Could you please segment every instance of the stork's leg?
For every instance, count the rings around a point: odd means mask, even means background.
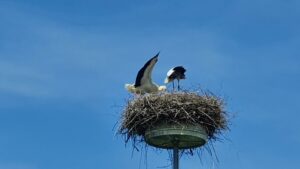
[[[174,81],[172,81],[173,87],[173,92],[175,90],[174,83]]]
[[[178,92],[180,89],[179,79],[177,79],[178,83],[178,87],[177,85],[178,88]]]

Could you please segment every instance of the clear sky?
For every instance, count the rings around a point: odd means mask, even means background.
[[[146,168],[144,155],[139,152],[131,153],[132,147],[124,145],[123,139],[115,135],[114,125],[118,120],[126,99],[129,95],[124,89],[124,83],[134,82],[136,73],[149,58],[161,50],[161,55],[153,73],[153,78],[157,83],[161,84],[169,68],[179,65],[185,66],[187,70],[187,79],[182,83],[184,88],[200,85],[226,98],[228,110],[234,112],[231,129],[225,136],[231,140],[214,144],[219,158],[219,164],[204,154],[202,162],[196,157],[181,157],[181,167],[192,169],[213,168],[232,169],[299,169],[300,133],[300,104],[299,99],[300,87],[300,2],[295,0],[226,0],[222,1],[178,0],[169,1],[161,0],[144,1],[140,0],[129,1],[73,0],[0,0],[0,169],[117,169],[128,168],[133,169]],[[149,150],[147,156],[147,168],[157,168],[169,165],[169,155],[165,152]]]

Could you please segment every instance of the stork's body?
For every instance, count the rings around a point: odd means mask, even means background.
[[[174,81],[176,78],[178,82],[177,85],[178,90],[180,90],[180,87],[179,82],[181,79],[185,79],[185,74],[183,74],[187,71],[186,70],[183,66],[177,66],[171,69],[167,72],[167,76],[165,80],[165,84],[166,83],[172,82],[173,86],[173,91],[174,89]]]
[[[154,57],[147,61],[145,65],[140,69],[137,75],[136,80],[134,84],[125,84],[125,87],[129,92],[138,94],[153,93],[166,90],[166,86],[160,86],[156,84],[152,81],[152,71],[155,65],[158,60],[158,58],[159,52],[158,54],[154,56]]]

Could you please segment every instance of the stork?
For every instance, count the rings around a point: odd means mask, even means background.
[[[173,68],[172,68],[167,72],[167,76],[165,80],[165,84],[166,83],[172,82],[173,84],[173,91],[174,89],[174,81],[176,78],[178,82],[177,85],[178,90],[180,90],[180,87],[179,82],[181,79],[185,79],[185,74],[183,74],[187,71],[186,70],[183,66],[177,66]]]
[[[152,82],[152,71],[154,67],[158,60],[159,52],[155,55],[155,56],[146,62],[144,66],[140,69],[137,75],[136,80],[134,84],[125,84],[125,87],[129,92],[137,94],[154,93],[161,91],[165,91],[166,90],[166,86],[160,86]]]

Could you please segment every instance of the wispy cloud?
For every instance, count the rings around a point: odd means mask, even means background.
[[[93,80],[90,74],[96,74],[103,71],[110,66],[107,64],[103,64],[109,56],[105,51],[105,48],[103,40],[97,40],[82,31],[71,29],[67,26],[61,23],[55,22],[46,17],[37,15],[17,5],[13,8],[8,5],[6,9],[3,5],[1,8],[5,9],[1,12],[8,27],[0,28],[5,36],[1,41],[4,45],[0,53],[1,56],[0,61],[0,91],[5,92],[12,92],[21,94],[21,95],[46,97],[57,96],[76,96],[79,89],[88,90],[89,85],[83,86],[84,80],[88,83]],[[88,94],[80,92],[82,95]]]
[[[201,68],[208,69],[210,73],[215,69],[222,70],[220,63],[224,60],[215,51],[213,41],[207,42],[212,39],[215,39],[214,35],[205,30],[198,32],[189,31],[185,32],[177,32],[176,30],[166,34],[157,32],[157,36],[143,35],[130,30],[127,35],[117,32],[102,32],[96,29],[89,31],[83,30],[79,27],[58,21],[54,21],[50,18],[44,15],[38,15],[35,10],[31,11],[21,5],[16,5],[12,7],[8,5],[2,12],[5,21],[9,28],[2,28],[7,35],[5,37],[5,49],[0,53],[3,57],[0,61],[4,66],[0,69],[2,77],[0,86],[2,91],[9,91],[26,95],[50,97],[52,96],[71,97],[83,97],[95,94],[94,89],[103,94],[107,93],[106,89],[110,83],[123,82],[124,76],[129,77],[128,80],[134,80],[136,72],[142,65],[147,57],[151,57],[148,51],[153,50],[151,54],[161,49],[167,51],[160,62],[161,68],[160,78],[162,79],[169,67],[163,67],[173,55],[177,56],[181,54],[177,52],[170,52],[177,46],[182,46],[181,51],[191,51],[189,52],[183,52],[181,56],[187,56],[192,59],[188,61],[201,63]],[[194,46],[189,47],[185,45],[189,39],[196,34],[201,41],[194,37]],[[19,40],[13,38],[16,33]],[[130,65],[122,63],[131,61]],[[176,39],[183,39],[181,40],[176,43]],[[132,72],[132,76],[127,74]],[[182,63],[183,60],[177,60]],[[121,90],[124,87],[119,86]]]
[[[13,91],[17,93],[35,96],[52,97],[70,97],[75,98],[111,94],[106,89],[110,87],[117,87],[123,90],[121,83],[133,81],[137,71],[142,65],[146,59],[159,50],[161,50],[161,58],[154,71],[154,79],[159,82],[164,77],[167,70],[174,65],[183,65],[188,67],[188,75],[190,83],[198,83],[203,79],[214,81],[218,79],[239,77],[252,73],[252,65],[256,63],[256,69],[263,71],[259,73],[271,74],[275,71],[278,72],[291,69],[296,72],[298,68],[292,60],[285,59],[278,54],[284,55],[289,50],[288,46],[292,43],[287,42],[285,46],[281,43],[277,44],[265,45],[255,50],[244,45],[240,45],[238,40],[229,31],[230,25],[224,24],[220,26],[227,32],[221,32],[217,25],[209,21],[205,26],[185,28],[180,27],[172,29],[164,27],[158,31],[157,27],[146,24],[145,30],[129,29],[128,26],[124,32],[114,27],[112,30],[104,29],[101,25],[87,26],[78,25],[60,20],[54,20],[46,13],[23,4],[8,4],[1,6],[1,15],[6,27],[0,28],[5,36],[0,41],[2,48],[0,62],[5,65],[1,68],[1,91]],[[231,13],[218,19],[227,19],[232,17]],[[266,64],[270,69],[265,69]],[[272,58],[272,62],[266,61]]]
[[[0,168],[3,169],[36,169],[38,168],[34,165],[29,164],[15,163],[0,163]]]
[[[50,94],[51,96],[49,89],[47,89],[45,84],[44,83],[50,78],[45,74],[44,74],[33,68],[27,67],[25,67],[21,65],[11,63],[0,61],[0,92],[8,92],[17,93],[28,96],[46,96]]]

